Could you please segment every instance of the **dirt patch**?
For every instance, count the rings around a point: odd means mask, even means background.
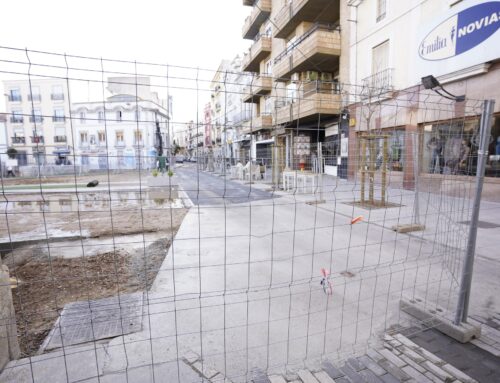
[[[344,204],[362,208],[370,210],[373,209],[381,209],[398,207],[402,207],[404,205],[379,200],[375,200],[372,202],[367,201],[361,202],[359,201],[347,202]]]
[[[162,238],[139,250],[118,248],[114,251],[99,253],[93,256],[70,258],[50,258],[44,253],[34,254],[30,257],[25,257],[23,264],[11,265],[10,273],[20,281],[18,287],[12,290],[18,330],[19,340],[23,356],[31,356],[37,353],[41,344],[53,326],[65,304],[77,301],[110,297],[122,293],[145,291],[150,288],[167,253],[171,242],[166,238]],[[178,225],[172,231],[177,232]],[[170,234],[164,236],[170,238]]]

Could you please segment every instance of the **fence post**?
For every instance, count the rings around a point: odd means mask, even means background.
[[[413,133],[412,136],[413,161],[414,181],[414,194],[415,198],[414,207],[413,220],[413,224],[420,225],[419,202],[419,187],[418,183],[420,167],[419,166],[419,162],[418,133]]]
[[[485,100],[483,104],[483,109],[480,124],[480,142],[478,150],[478,156],[475,194],[469,229],[465,260],[460,283],[459,297],[456,310],[454,324],[457,325],[467,320],[473,269],[477,234],[477,227],[479,216],[482,189],[484,180],[485,166],[488,153],[489,140],[491,132],[491,118],[494,107],[494,100]]]

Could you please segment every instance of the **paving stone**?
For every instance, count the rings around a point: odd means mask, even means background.
[[[435,375],[439,378],[443,380],[453,380],[453,377],[443,369],[428,361],[426,361],[421,364],[424,367],[430,372]]]
[[[365,366],[374,373],[379,376],[387,373],[386,371],[371,359],[367,356],[365,355],[358,358],[358,360]]]
[[[382,349],[384,350],[379,350],[379,353],[385,357],[388,360],[395,365],[400,368],[408,364],[392,352],[387,349]]]
[[[381,376],[379,377],[381,378],[383,382],[388,383],[400,383],[401,381],[389,373],[388,373]]]
[[[426,369],[421,366],[413,360],[407,356],[405,355],[401,355],[401,357],[404,361],[408,363],[408,365],[412,367],[418,371],[422,373],[425,373]]]
[[[339,378],[344,376],[344,373],[343,373],[333,366],[331,362],[327,361],[323,361],[322,363],[322,367],[325,372],[333,379]]]
[[[183,356],[184,359],[190,364],[191,364],[199,360],[199,356],[195,353],[191,351],[187,351]]]
[[[270,375],[272,376],[268,376],[270,383],[286,383],[286,380],[280,375]]]
[[[399,333],[397,334],[396,334],[393,336],[403,344],[411,349],[415,349],[420,347],[419,346],[408,338],[403,335]]]
[[[321,371],[314,373],[314,375],[316,378],[320,383],[334,383],[334,380],[324,371]]]
[[[195,369],[206,378],[211,379],[215,377],[219,372],[206,364],[206,363],[203,364],[199,361],[196,362],[191,365]]]
[[[362,375],[358,374],[349,364],[345,364],[344,366],[339,369],[343,372],[344,372],[348,379],[354,383],[365,383],[363,379]]]
[[[404,366],[402,370],[418,382],[421,383],[431,383],[431,380],[430,380],[421,373],[412,367],[410,366]]]
[[[360,364],[358,360],[354,358],[349,358],[347,361],[347,362],[355,371],[359,371],[365,368],[364,367],[362,364]]]
[[[424,375],[430,380],[435,383],[445,383],[445,381],[437,377],[431,373],[430,372],[426,372]]]
[[[392,375],[398,379],[400,381],[405,381],[409,379],[410,377],[403,371],[388,361],[386,360],[382,360],[379,364]]]
[[[367,355],[377,363],[385,359],[382,355],[375,350],[373,349],[368,349],[367,351]]]
[[[343,377],[342,377],[335,379],[335,383],[352,383],[349,380]]]
[[[420,363],[426,360],[424,357],[419,354],[408,347],[406,346],[401,346],[399,349],[402,354],[405,355],[410,358],[417,363]]]
[[[473,379],[466,374],[456,368],[450,364],[446,364],[442,366],[442,369],[446,371],[461,381],[465,383],[472,383],[477,381]]]
[[[484,350],[498,357],[500,357],[500,350],[499,350],[495,347],[489,345],[481,341],[481,339],[475,339],[470,342],[471,343]]]
[[[298,375],[303,382],[304,383],[319,383],[318,381],[309,370],[299,370],[298,373]]]
[[[359,372],[363,377],[367,383],[381,383],[383,382],[375,373],[368,369],[366,369]]]
[[[433,363],[443,363],[443,360],[432,353],[428,351],[422,347],[420,347],[416,350],[415,351],[420,354],[424,357],[424,358]]]

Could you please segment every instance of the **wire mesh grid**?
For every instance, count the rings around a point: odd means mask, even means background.
[[[466,243],[477,154],[477,127],[483,104],[472,99],[458,105],[421,90],[398,91],[307,79],[288,92],[282,84],[288,79],[272,79],[273,88],[265,102],[272,106],[258,115],[253,105],[255,77],[243,73],[94,58],[2,48],[1,72],[6,81],[21,83],[29,103],[10,106],[9,129],[19,165],[14,179],[4,165],[2,176],[2,257],[12,279],[2,285],[12,291],[13,312],[1,319],[5,326],[16,324],[22,358],[6,366],[1,379],[68,381],[249,381],[255,372],[281,373],[362,352],[386,332],[413,321],[398,309],[401,298],[409,298],[445,314],[454,311]],[[175,120],[169,101],[172,93],[189,95],[196,118],[190,123]],[[177,164],[172,134],[174,124],[187,139],[182,157],[192,160]],[[42,103],[49,85],[54,110]],[[398,226],[421,225],[420,231],[400,232]],[[238,99],[237,111],[229,112],[228,99]],[[220,108],[223,119],[210,119]]]

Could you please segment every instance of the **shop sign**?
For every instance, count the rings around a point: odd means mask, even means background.
[[[500,26],[500,1],[489,1],[466,8],[448,18],[435,27],[421,42],[419,48],[419,55],[423,60],[432,61],[442,60],[457,56],[470,50],[480,45],[497,32]]]

